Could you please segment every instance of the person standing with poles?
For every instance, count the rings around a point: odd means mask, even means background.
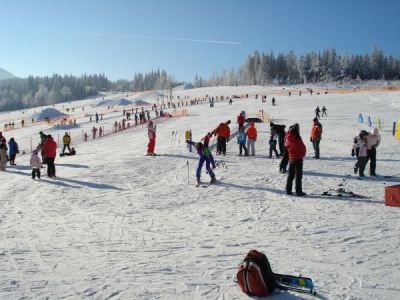
[[[63,155],[67,147],[70,154],[71,152],[70,145],[71,141],[71,137],[69,136],[68,132],[65,132],[65,135],[63,137],[63,142],[64,146],[63,147],[62,153]]]

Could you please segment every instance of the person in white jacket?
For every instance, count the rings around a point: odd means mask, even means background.
[[[369,160],[370,162],[370,176],[376,176],[376,158],[377,154],[376,150],[379,145],[381,141],[381,137],[377,128],[374,128],[372,132],[368,134],[367,141],[366,146],[367,144],[367,164]]]
[[[356,152],[357,161],[354,167],[354,172],[356,175],[358,171],[360,177],[364,177],[364,171],[366,166],[367,160],[367,142],[368,134],[366,131],[362,130],[359,135],[357,139],[355,139],[353,147],[353,153]]]
[[[39,180],[41,175],[40,173],[40,169],[42,166],[41,160],[40,159],[38,155],[38,151],[36,150],[34,150],[31,157],[30,162],[32,169],[32,179],[35,179],[36,175],[37,176]]]

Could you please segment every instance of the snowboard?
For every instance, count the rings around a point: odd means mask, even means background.
[[[76,152],[73,152],[69,153],[60,153],[59,156],[61,157],[68,156],[72,156],[76,155]]]

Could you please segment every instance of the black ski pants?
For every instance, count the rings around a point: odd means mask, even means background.
[[[367,150],[367,162],[366,162],[367,164],[369,160],[370,162],[370,175],[376,175],[376,149],[375,147],[371,148],[373,149]]]
[[[51,158],[47,157],[46,159],[47,165],[47,173],[48,177],[55,177],[56,173],[55,166],[54,162],[55,158]]]
[[[40,173],[40,169],[35,169],[37,168],[33,169],[32,170],[32,179],[35,179],[36,175],[37,176],[39,180],[41,175]]]
[[[320,139],[318,138],[312,141],[312,142],[315,153],[315,158],[320,158]]]
[[[288,194],[292,193],[293,180],[296,178],[295,185],[295,189],[297,194],[302,193],[302,185],[303,165],[303,159],[298,159],[300,160],[290,160],[289,163],[289,168],[286,187],[286,191]]]
[[[284,148],[283,156],[281,161],[280,164],[279,169],[280,167],[280,171],[285,171],[287,170],[287,166],[289,161],[288,152],[286,148]]]
[[[222,137],[218,136],[217,143],[217,150],[218,152],[224,154],[225,156],[226,152],[226,144],[227,140],[226,137]]]

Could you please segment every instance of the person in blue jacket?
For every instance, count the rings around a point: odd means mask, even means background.
[[[10,138],[9,143],[8,141],[9,149],[9,155],[10,165],[16,165],[15,162],[16,155],[19,153],[18,144],[16,143],[14,138]]]
[[[199,160],[197,170],[196,169],[197,186],[201,185],[200,184],[201,172],[204,161],[206,164],[206,169],[211,178],[210,184],[212,184],[216,182],[215,174],[214,173],[211,167],[210,152],[209,148],[204,147],[204,145],[200,142],[195,142],[187,140],[186,142],[189,144],[193,145],[196,149],[199,156]]]
[[[244,128],[242,127],[237,137],[237,142],[239,145],[239,156],[242,156],[242,151],[244,148],[244,155],[247,156],[248,156],[248,151],[246,145],[246,133],[244,132]]]

